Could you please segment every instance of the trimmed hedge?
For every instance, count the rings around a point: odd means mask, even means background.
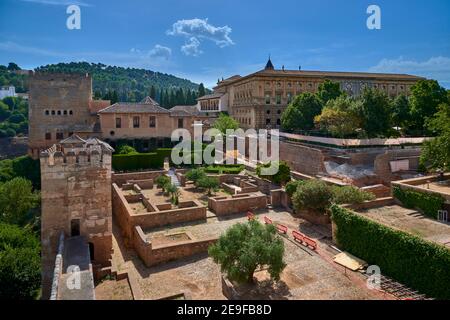
[[[381,269],[382,273],[395,279],[429,296],[440,299],[450,299],[450,250],[438,245],[402,231],[395,230],[358,215],[337,205],[332,205],[332,221],[337,225],[336,240],[341,248],[366,261],[370,264],[377,264]]]
[[[397,186],[392,187],[394,197],[400,201],[405,207],[413,209],[419,209],[426,215],[434,219],[438,219],[438,211],[442,210],[445,200],[441,196],[437,195],[430,194],[423,192],[424,193],[411,190],[405,190]]]
[[[232,164],[228,165],[218,165],[216,166],[214,165],[206,167],[205,170],[206,173],[221,174],[239,174],[244,168],[244,166],[239,164]]]
[[[113,155],[112,160],[112,166],[114,170],[121,171],[135,171],[141,169],[158,169],[163,167],[164,163],[164,159],[156,153],[140,153],[136,154],[121,154]]]

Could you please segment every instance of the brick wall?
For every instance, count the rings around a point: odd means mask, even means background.
[[[211,210],[218,216],[228,215],[238,213],[249,211],[249,210],[266,208],[267,204],[267,196],[259,192],[260,193],[250,194],[235,195],[231,197],[213,197],[209,198],[208,205]]]
[[[120,187],[128,181],[133,180],[146,180],[151,179],[153,180],[162,175],[166,173],[166,171],[162,170],[158,171],[146,171],[142,172],[120,173],[113,173],[112,176],[112,182],[117,184]]]
[[[280,141],[280,160],[286,161],[289,165],[292,171],[296,171],[310,175],[314,175],[326,172],[324,165],[324,156],[320,150],[296,144],[285,142]]]

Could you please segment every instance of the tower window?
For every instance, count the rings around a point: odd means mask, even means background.
[[[133,119],[133,128],[139,128],[140,124],[140,117],[138,116],[134,116]]]
[[[58,110],[57,113],[57,115],[61,115],[61,110]]]
[[[45,133],[45,140],[51,140],[51,134],[52,133],[49,132]]]
[[[51,113],[53,115],[55,115],[55,110],[52,110]]]
[[[73,115],[73,111],[71,110],[69,110],[69,115]]]
[[[67,110],[64,110],[63,113],[65,115],[67,115]]]
[[[121,118],[117,117],[119,118],[116,118],[116,128],[121,128]]]
[[[45,115],[49,115],[50,114],[49,110],[45,110]]]
[[[178,121],[178,128],[183,128],[184,126],[184,122],[182,118],[179,118]]]
[[[56,138],[57,140],[61,140],[65,137],[64,136],[63,132],[57,132],[56,134]]]
[[[150,116],[149,119],[149,127],[151,128],[155,128],[156,126],[156,117],[154,116]]]

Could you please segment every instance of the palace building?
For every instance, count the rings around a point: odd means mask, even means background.
[[[92,99],[92,77],[87,74],[34,73],[30,76],[29,85],[29,135],[28,152],[35,159],[39,157],[40,152],[73,135],[77,135],[83,139],[98,138],[112,142],[121,139],[153,139],[158,142],[170,138],[173,130],[181,128],[189,130],[192,134],[195,124],[202,125],[206,130],[216,117],[218,112],[226,110],[226,106],[219,101],[206,104],[202,104],[204,100],[200,99],[198,105],[190,106],[176,106],[170,109],[163,108],[155,101],[149,97],[138,103],[116,103],[111,105],[110,101]]]
[[[275,69],[270,57],[264,69],[245,76],[236,75],[218,82],[213,94],[200,98],[199,102],[204,106],[214,105],[225,106],[226,110],[239,122],[242,128],[279,128],[281,123],[281,114],[294,97],[304,92],[316,92],[320,84],[327,79],[339,83],[342,89],[350,96],[357,97],[366,86],[382,90],[392,97],[402,94],[409,95],[411,86],[423,78],[404,74],[388,74],[353,72],[334,72],[293,70]]]

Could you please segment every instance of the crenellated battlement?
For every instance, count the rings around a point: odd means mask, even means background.
[[[112,154],[114,149],[106,143],[98,139],[92,139],[84,140],[76,136],[72,136],[54,145],[40,154],[41,168],[46,166],[50,167],[68,165],[99,167],[111,168]]]

